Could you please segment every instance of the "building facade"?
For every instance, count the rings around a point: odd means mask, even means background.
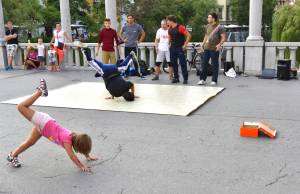
[[[220,21],[225,24],[228,24],[232,22],[231,10],[231,6],[230,5],[231,1],[229,0],[217,0],[217,2],[219,6],[217,10],[217,12],[220,18]]]

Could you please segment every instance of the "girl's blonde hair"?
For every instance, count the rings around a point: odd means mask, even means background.
[[[87,155],[91,152],[92,145],[92,141],[89,135],[85,134],[82,134],[72,133],[72,144],[74,151],[82,154]]]

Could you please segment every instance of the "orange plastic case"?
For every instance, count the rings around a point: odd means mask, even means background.
[[[245,137],[258,137],[258,133],[259,123],[249,122],[244,122],[241,127],[240,130],[240,136]]]
[[[271,138],[275,138],[277,131],[270,125],[266,123],[262,122],[243,122],[243,123],[240,129],[240,136],[245,137],[258,137],[260,131],[265,134]]]

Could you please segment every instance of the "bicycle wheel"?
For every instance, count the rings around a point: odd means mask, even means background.
[[[192,69],[193,65],[193,61],[188,61],[190,60],[186,59],[187,63],[187,70],[189,73]]]
[[[202,60],[203,56],[202,53],[198,53],[194,56],[193,60],[192,64],[193,62],[193,67],[198,71],[196,72],[200,72],[202,69]]]

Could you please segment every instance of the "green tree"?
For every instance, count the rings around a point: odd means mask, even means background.
[[[96,33],[99,29],[105,16],[105,12],[104,1],[102,1],[98,3],[94,3],[93,1],[87,0],[70,0],[70,9],[71,19],[72,23],[75,23],[75,21],[79,20],[83,22],[84,24],[88,26],[88,29],[90,33],[95,35]],[[59,6],[59,0],[49,0],[45,1],[46,8],[44,11],[44,18],[48,18],[51,19],[47,23],[48,27],[52,26],[52,28],[53,28],[56,22],[60,21]],[[95,37],[92,37],[90,41],[95,41]]]
[[[47,39],[51,39],[52,35],[53,27],[56,25],[54,24],[60,21],[60,13],[56,6],[50,5],[49,5],[45,7],[45,8],[41,10],[43,16],[43,20],[45,28],[46,33],[45,35],[47,36],[44,36],[49,38]],[[44,40],[47,41],[48,43],[48,40]]]
[[[43,19],[41,12],[37,11],[42,9],[42,7],[40,4],[39,0],[23,0],[15,1],[7,0],[3,0],[3,3],[4,17],[6,21],[9,20],[13,21],[14,24],[17,25],[24,27],[30,31],[31,31],[37,28],[36,27],[42,23]]]
[[[129,11],[130,13],[135,15],[136,21],[142,25],[147,34],[146,37],[146,41],[153,41],[155,37],[156,30],[160,27],[160,21],[168,15],[172,14],[177,16],[178,23],[183,25],[188,26],[193,28],[192,37],[193,35],[193,41],[198,41],[202,40],[203,36],[204,29],[206,22],[207,14],[217,8],[216,1],[214,0],[209,1],[203,0],[139,0],[132,4],[130,2]]]
[[[284,42],[300,42],[300,2],[297,2],[294,6],[288,5],[286,5],[278,9],[274,15],[273,20],[273,24],[272,39],[273,41]],[[297,56],[297,60],[299,64],[300,61],[300,52],[298,49]]]
[[[235,22],[240,25],[249,25],[249,8],[250,0],[232,0],[231,3],[232,17]],[[264,0],[263,3],[263,12],[262,21],[263,29],[263,33],[262,33],[265,39],[265,40],[269,41],[271,38],[271,34],[272,18],[275,11],[275,8],[277,4],[277,0]]]
[[[249,8],[250,0],[232,0],[231,3],[231,8],[233,20],[237,22],[237,24],[242,25],[248,25],[249,23]],[[277,0],[264,0],[263,3],[263,21],[262,19],[263,25],[271,26],[272,22],[272,17],[274,13],[276,5],[277,5]]]
[[[192,17],[193,36],[194,36],[193,40],[199,42],[197,41],[202,41],[205,33],[205,27],[207,23],[207,16],[210,12],[214,11],[218,7],[216,1],[214,0],[209,1],[203,0],[197,0],[199,1],[194,1],[193,7],[195,8],[195,14],[193,18]]]

